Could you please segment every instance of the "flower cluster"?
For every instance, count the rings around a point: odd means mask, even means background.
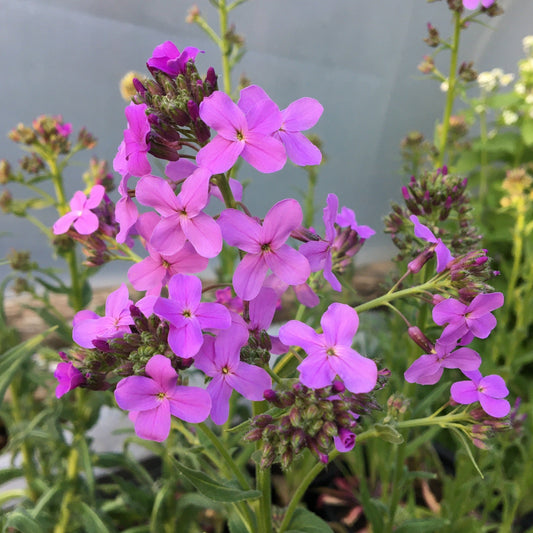
[[[274,204],[262,219],[251,215],[243,200],[243,186],[229,174],[241,158],[263,174],[279,171],[288,159],[300,166],[321,164],[320,150],[302,133],[315,125],[324,110],[314,98],[301,98],[281,110],[262,88],[252,85],[241,90],[237,103],[218,89],[212,67],[202,79],[194,63],[199,51],[190,47],[180,52],[172,42],[157,46],[147,65],[154,79],[134,82],[137,94],[125,110],[127,125],[113,165],[121,177],[117,206],[108,199],[103,183],[93,183],[87,194],[79,190],[52,229],[58,234],[102,243],[100,258],[114,238],[119,251],[134,261],[127,274],[133,288],[146,294],[133,304],[125,284],[108,296],[103,317],[85,309],[74,316],[73,339],[79,345],[57,369],[58,397],[78,386],[96,389],[113,388],[117,404],[130,413],[138,437],[160,441],[168,437],[172,416],[194,423],[210,418],[218,426],[230,419],[232,396],[238,395],[253,402],[270,401],[276,410],[254,419],[247,440],[264,440],[262,464],[265,468],[278,460],[285,469],[305,447],[326,463],[331,450],[348,451],[354,446],[356,419],[377,407],[370,395],[378,384],[379,368],[373,359],[360,354],[352,347],[359,324],[359,313],[347,303],[332,303],[321,316],[319,330],[298,319],[282,324],[277,338],[268,331],[284,293],[292,286],[302,305],[299,319],[308,307],[318,306],[324,279],[334,291],[341,292],[343,272],[374,230],[357,222],[354,211],[340,204],[337,196],[329,193],[323,213],[324,235],[304,226],[300,202],[289,197]],[[417,272],[435,254],[437,258],[437,274],[459,293],[460,300],[435,296],[434,321],[447,327],[435,345],[426,339],[427,353],[406,372],[406,380],[425,384],[437,383],[445,368],[458,368],[467,373],[479,369],[480,355],[465,346],[473,337],[485,338],[496,323],[491,311],[502,305],[501,295],[480,293],[480,269],[487,257],[471,250],[478,239],[471,228],[464,181],[441,170],[413,181],[404,191],[407,209],[396,207],[387,224],[406,256],[414,256],[406,275]],[[501,399],[503,390],[493,379],[472,377],[478,397],[470,386],[456,384],[452,394],[456,402],[478,401],[492,413],[503,413],[502,404],[486,398]],[[234,261],[230,284],[205,286],[200,278],[212,260],[222,255],[224,244]],[[458,215],[460,230],[451,240],[439,226],[452,212]],[[279,373],[289,359],[299,358],[297,383]],[[167,160],[164,175],[154,175],[149,154]],[[134,237],[138,237],[145,250],[144,259],[131,252]],[[206,388],[188,385],[193,374],[204,376]],[[281,356],[271,368],[270,355]],[[147,209],[139,215],[138,203]]]

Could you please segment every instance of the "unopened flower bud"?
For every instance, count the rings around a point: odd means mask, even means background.
[[[419,346],[424,350],[424,353],[429,354],[433,352],[434,348],[433,344],[423,333],[418,326],[410,326],[408,329],[408,334],[411,339]]]

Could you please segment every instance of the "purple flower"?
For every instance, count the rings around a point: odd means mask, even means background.
[[[437,341],[434,348],[433,353],[423,355],[414,361],[404,374],[406,381],[423,385],[432,385],[438,382],[442,375],[444,368],[457,368],[466,371],[477,370],[481,363],[481,358],[478,353],[469,348],[462,347],[455,350],[456,344],[447,344]]]
[[[128,123],[128,127],[124,132],[124,155],[126,160],[128,172],[132,175],[140,177],[150,174],[151,170],[151,166],[148,160],[147,155],[149,148],[148,138],[151,130],[149,122],[145,112],[147,108],[147,104],[141,104],[137,105],[132,103],[125,108],[125,113]]]
[[[291,285],[298,285],[306,281],[310,273],[309,263],[303,255],[286,244],[291,232],[300,226],[303,217],[301,207],[295,199],[285,199],[275,204],[268,212],[265,217],[262,225],[254,219],[235,209],[227,209],[222,212],[218,220],[224,238],[228,244],[247,252],[235,270],[233,278],[233,284],[236,294],[244,300],[251,300],[258,294],[264,281],[269,268],[280,278],[285,282]]]
[[[445,343],[450,343],[462,339],[462,344],[468,344],[475,337],[483,339],[487,337],[497,324],[496,317],[490,312],[502,306],[504,302],[504,297],[501,292],[486,294],[478,294],[469,305],[467,305],[455,299],[451,298],[442,301],[434,306],[432,314],[434,322],[439,325],[449,324],[443,330],[440,340]]]
[[[240,156],[260,172],[267,173],[278,171],[284,166],[286,159],[285,150],[281,142],[271,135],[280,128],[282,120],[281,114],[275,103],[268,99],[261,100],[245,112],[240,106],[241,102],[235,104],[228,95],[220,91],[215,91],[200,103],[200,116],[203,121],[217,132],[216,136],[198,152],[196,160],[199,165],[210,169],[213,174],[223,173],[230,169]]]
[[[473,371],[463,372],[470,381],[462,381],[454,383],[451,388],[451,395],[453,400],[460,404],[470,404],[479,401],[484,411],[491,416],[497,418],[506,416],[510,410],[510,405],[508,401],[503,399],[510,394],[502,377],[497,375],[491,375],[483,377],[477,369]]]
[[[141,204],[153,207],[162,217],[154,229],[149,242],[156,250],[165,255],[173,254],[181,249],[188,239],[197,252],[204,257],[214,257],[220,253],[222,246],[222,236],[218,224],[208,215],[201,210],[207,205],[210,174],[205,168],[198,168],[193,174],[186,179],[182,186],[180,193],[176,196],[169,183],[161,178],[150,176],[146,176],[139,181],[136,188],[136,197]]]
[[[323,111],[322,105],[314,98],[304,97],[293,102],[285,109],[281,111],[282,122],[280,128],[272,134],[283,143],[288,157],[298,166],[317,165],[321,163],[322,155],[319,149],[301,132],[312,128],[318,121]],[[242,90],[239,105],[245,113],[255,105],[264,100],[272,100],[262,88],[252,85]]]
[[[435,244],[434,249],[437,259],[437,274],[445,270],[447,265],[453,258],[451,253],[440,238],[435,237],[435,236],[428,227],[419,222],[417,215],[411,215],[410,218],[414,225],[414,232],[415,236],[424,240],[429,243]]]
[[[174,43],[168,41],[156,46],[152,54],[152,57],[148,59],[146,66],[157,69],[167,74],[172,77],[176,77],[179,73],[184,74],[186,71],[186,65],[189,60],[194,60],[199,52],[198,48],[192,47],[186,47],[181,53]]]
[[[85,348],[94,348],[93,340],[100,339],[106,340],[121,337],[126,333],[131,332],[130,326],[134,323],[130,313],[129,309],[133,302],[128,298],[128,290],[124,282],[117,290],[110,293],[106,300],[105,313],[105,317],[91,318],[84,318],[88,316],[86,311],[81,311],[83,319],[79,319],[78,314],[74,317],[73,340],[79,345]]]
[[[65,233],[69,230],[72,224],[78,233],[84,235],[88,235],[95,232],[99,226],[99,219],[91,210],[97,208],[104,196],[105,192],[105,188],[101,185],[95,185],[91,190],[89,198],[81,191],[76,192],[70,202],[71,211],[59,218],[53,225],[53,232],[57,235]]]
[[[119,146],[115,157],[113,161],[113,169],[122,176],[121,180],[118,186],[118,191],[121,196],[115,207],[115,221],[120,225],[120,230],[116,237],[117,242],[124,243],[137,220],[138,216],[138,210],[136,205],[133,201],[128,192],[128,182],[131,175],[128,170],[128,163],[126,159],[125,144],[123,140]]]
[[[229,400],[234,389],[247,399],[254,401],[261,401],[265,390],[271,388],[272,382],[268,373],[262,368],[240,361],[240,349],[248,343],[248,331],[243,327],[235,325],[230,328],[220,332],[216,338],[208,336],[195,359],[195,366],[212,378],[207,388],[212,400],[211,418],[218,425],[224,424],[227,420],[229,413]]]
[[[290,321],[279,329],[279,338],[286,345],[294,345],[302,347],[308,355],[298,367],[302,384],[311,388],[323,388],[332,384],[337,375],[342,379],[347,389],[354,393],[362,393],[369,392],[375,387],[377,380],[377,368],[374,361],[362,356],[350,347],[358,327],[359,321],[356,311],[348,305],[339,303],[332,303],[322,317],[321,322],[323,333],[318,334],[310,326],[295,320]]]
[[[338,451],[342,453],[351,451],[354,447],[356,442],[356,435],[347,429],[342,427],[340,427],[338,436],[334,436],[334,441],[335,447]]]
[[[58,122],[57,124],[56,122],[56,129],[59,135],[60,135],[65,138],[69,136],[72,131],[72,124],[70,123],[66,123],[62,124]]]
[[[373,236],[376,232],[370,227],[366,225],[359,225],[356,219],[355,212],[351,209],[347,207],[343,206],[340,212],[337,216],[335,221],[338,226],[343,227],[349,227],[358,234],[361,239],[367,239]]]
[[[204,341],[202,330],[206,328],[225,329],[231,326],[231,317],[229,312],[223,305],[216,303],[201,303],[202,288],[201,282],[197,277],[180,274],[176,274],[171,279],[168,285],[169,299],[159,298],[154,307],[154,312],[162,318],[169,321],[169,329],[168,342],[170,347],[177,356],[184,358],[191,358],[198,352]]]
[[[165,440],[169,435],[171,424],[171,414],[187,422],[196,423],[204,421],[209,415],[211,407],[211,399],[208,393],[201,388],[177,385],[177,373],[172,367],[170,359],[162,355],[154,355],[146,365],[146,376],[131,376],[123,379],[118,383],[114,394],[118,405],[121,409],[132,411],[135,425],[135,433],[141,438],[160,442]]]
[[[463,0],[463,6],[468,9],[470,10],[474,10],[478,8],[480,4],[484,7],[487,8],[491,6],[494,2],[494,0]]]
[[[55,392],[56,397],[59,398],[68,392],[85,383],[85,377],[81,371],[70,362],[60,362],[57,366],[54,375],[58,382]]]

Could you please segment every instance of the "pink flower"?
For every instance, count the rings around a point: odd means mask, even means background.
[[[456,299],[450,298],[442,301],[434,306],[432,314],[434,322],[439,325],[449,324],[444,329],[440,338],[443,343],[452,343],[462,338],[462,344],[468,344],[475,337],[483,339],[487,337],[497,324],[496,317],[490,312],[502,306],[504,302],[504,297],[501,292],[486,294],[478,294],[469,305],[464,304]]]
[[[127,164],[127,170],[131,175],[141,177],[150,174],[151,170],[151,166],[148,160],[147,155],[149,148],[148,138],[151,130],[149,121],[146,115],[147,104],[141,104],[137,105],[132,103],[125,108],[125,113],[128,123],[128,127],[124,132],[124,153]]]
[[[136,186],[136,197],[141,204],[154,208],[162,217],[154,229],[149,243],[162,254],[167,255],[174,254],[182,248],[188,239],[197,252],[204,257],[214,257],[220,253],[222,246],[222,236],[218,224],[208,215],[202,211],[208,203],[208,191],[210,172],[203,168],[199,168],[183,182],[181,192],[176,196],[169,183],[161,178],[150,176],[143,177]]]
[[[122,379],[117,385],[115,392],[115,398],[120,408],[132,412],[134,420],[136,434],[141,438],[161,442],[168,437],[171,425],[171,414],[187,422],[196,423],[204,421],[209,415],[211,407],[211,399],[208,393],[201,388],[177,385],[177,373],[172,367],[170,359],[160,354],[154,356],[148,361],[145,371],[147,376],[132,376]]]
[[[235,270],[233,278],[233,284],[236,294],[244,300],[251,300],[258,294],[264,281],[269,268],[280,278],[285,282],[291,285],[298,285],[306,281],[310,273],[309,263],[303,255],[286,244],[291,232],[300,226],[303,217],[300,205],[293,199],[286,199],[277,203],[270,209],[265,217],[262,225],[254,219],[235,209],[227,209],[222,212],[218,220],[224,238],[228,244],[247,252]]]
[[[499,418],[507,415],[510,410],[510,405],[508,401],[504,399],[509,393],[504,381],[500,376],[494,375],[484,376],[477,370],[467,372],[463,371],[470,381],[462,381],[454,383],[451,388],[451,395],[453,400],[460,404],[470,404],[479,401],[484,411],[491,416]]]
[[[59,398],[71,390],[85,383],[85,377],[80,370],[73,366],[72,362],[60,362],[57,366],[54,375],[58,382],[55,392],[56,397]]]
[[[76,192],[70,202],[71,211],[59,218],[53,225],[53,232],[57,235],[65,233],[69,230],[73,223],[75,229],[79,234],[88,235],[93,233],[99,228],[99,222],[98,217],[90,210],[98,207],[104,196],[105,192],[105,188],[101,185],[95,185],[91,191],[88,199],[82,191]]]
[[[115,171],[121,174],[122,178],[118,186],[118,191],[121,196],[115,207],[115,218],[120,227],[120,230],[116,237],[117,242],[122,243],[126,242],[129,234],[136,222],[138,217],[138,208],[129,195],[128,188],[128,182],[131,176],[128,170],[128,163],[126,159],[125,144],[123,140],[119,146],[115,157],[113,161],[113,167]]]
[[[318,121],[323,111],[322,105],[314,98],[304,97],[293,102],[285,109],[281,111],[282,122],[280,128],[272,134],[283,143],[288,157],[298,166],[317,165],[321,163],[322,155],[319,149],[301,132],[312,128]],[[264,100],[271,100],[265,91],[258,86],[252,85],[242,90],[239,105],[245,113],[255,105]]]
[[[207,391],[210,395],[212,400],[211,418],[217,424],[224,424],[227,420],[229,413],[229,400],[234,389],[247,399],[254,401],[261,401],[265,390],[271,388],[272,382],[268,373],[262,368],[242,362],[240,358],[240,349],[248,343],[248,331],[243,327],[235,325],[230,328],[220,332],[216,338],[212,337],[207,337],[195,359],[195,366],[212,378],[207,387]]]
[[[121,337],[126,333],[132,332],[130,326],[134,323],[129,310],[133,302],[128,298],[128,289],[124,283],[117,290],[110,293],[106,300],[105,313],[105,317],[91,318],[92,313],[85,311],[81,311],[74,317],[73,340],[79,345],[85,348],[94,348],[93,340],[100,339],[106,340]]]
[[[474,10],[478,8],[480,4],[484,7],[487,8],[491,6],[494,2],[494,0],[463,0],[463,6],[468,9],[470,10]]]
[[[169,299],[159,298],[155,303],[154,312],[162,318],[169,321],[169,326],[168,342],[170,347],[177,356],[184,358],[191,358],[198,352],[204,341],[202,330],[207,328],[220,329],[225,329],[231,326],[231,317],[229,312],[223,305],[216,303],[201,303],[202,289],[201,281],[197,277],[180,274],[176,274],[171,279],[168,285]]]
[[[197,48],[191,47],[187,47],[180,53],[175,44],[170,41],[167,41],[157,46],[156,46],[152,54],[152,57],[148,59],[146,66],[157,69],[167,74],[172,77],[176,77],[179,73],[185,73],[186,69],[186,65],[189,60],[194,60],[199,52]]]
[[[414,233],[416,237],[420,238],[429,243],[436,244],[433,248],[437,258],[437,274],[445,270],[447,265],[453,258],[451,253],[440,238],[435,237],[435,236],[428,227],[419,222],[417,215],[411,215],[410,218],[414,225]]]
[[[281,142],[271,135],[280,128],[282,121],[281,113],[275,104],[269,99],[263,99],[249,109],[245,111],[240,107],[241,103],[235,104],[228,95],[220,91],[215,91],[200,103],[200,117],[207,125],[216,130],[217,134],[211,141],[198,152],[196,160],[199,166],[209,168],[213,174],[223,173],[230,169],[240,156],[256,169],[264,173],[270,173],[280,170],[286,162],[285,150]]]
[[[443,373],[443,368],[456,368],[467,371],[478,369],[481,363],[481,358],[478,353],[469,348],[462,347],[455,350],[456,344],[443,344],[437,340],[433,353],[423,355],[416,359],[404,373],[405,381],[426,385],[433,385],[439,381]]]
[[[339,452],[343,453],[351,451],[354,447],[356,442],[356,435],[347,429],[342,427],[340,427],[338,436],[334,436],[334,443],[336,448]]]
[[[350,347],[358,327],[359,321],[356,311],[348,305],[339,303],[332,303],[322,317],[321,322],[323,333],[318,334],[308,325],[295,320],[291,320],[280,328],[279,337],[283,343],[290,346],[294,345],[302,347],[308,355],[298,367],[301,384],[311,388],[323,388],[332,384],[336,376],[340,377],[348,390],[354,393],[361,393],[370,392],[375,387],[377,380],[377,368],[374,361],[362,356]]]

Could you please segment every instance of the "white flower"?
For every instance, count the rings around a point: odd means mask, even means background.
[[[449,89],[449,84],[448,80],[446,80],[442,82],[440,86],[440,90],[443,92],[447,92]]]
[[[509,85],[514,79],[514,74],[510,73],[506,74],[503,74],[500,78],[500,84],[504,87]]]
[[[514,89],[516,93],[520,95],[524,95],[526,92],[526,88],[524,84],[522,83],[516,83]]]
[[[525,102],[530,105],[533,104],[533,93],[529,93],[525,98]]]
[[[530,53],[533,47],[533,35],[529,35],[529,36],[524,37],[522,41],[523,49],[526,54]]]
[[[486,109],[484,105],[480,104],[479,104],[475,106],[474,110],[477,114],[481,114],[485,112]]]
[[[504,123],[504,124],[509,126],[517,122],[518,118],[519,118],[517,114],[514,112],[509,110],[505,110],[502,114],[502,119]]]
[[[495,88],[496,84],[496,80],[493,72],[489,72],[485,71],[480,73],[477,78],[477,81],[481,89],[487,92],[491,91]]]

